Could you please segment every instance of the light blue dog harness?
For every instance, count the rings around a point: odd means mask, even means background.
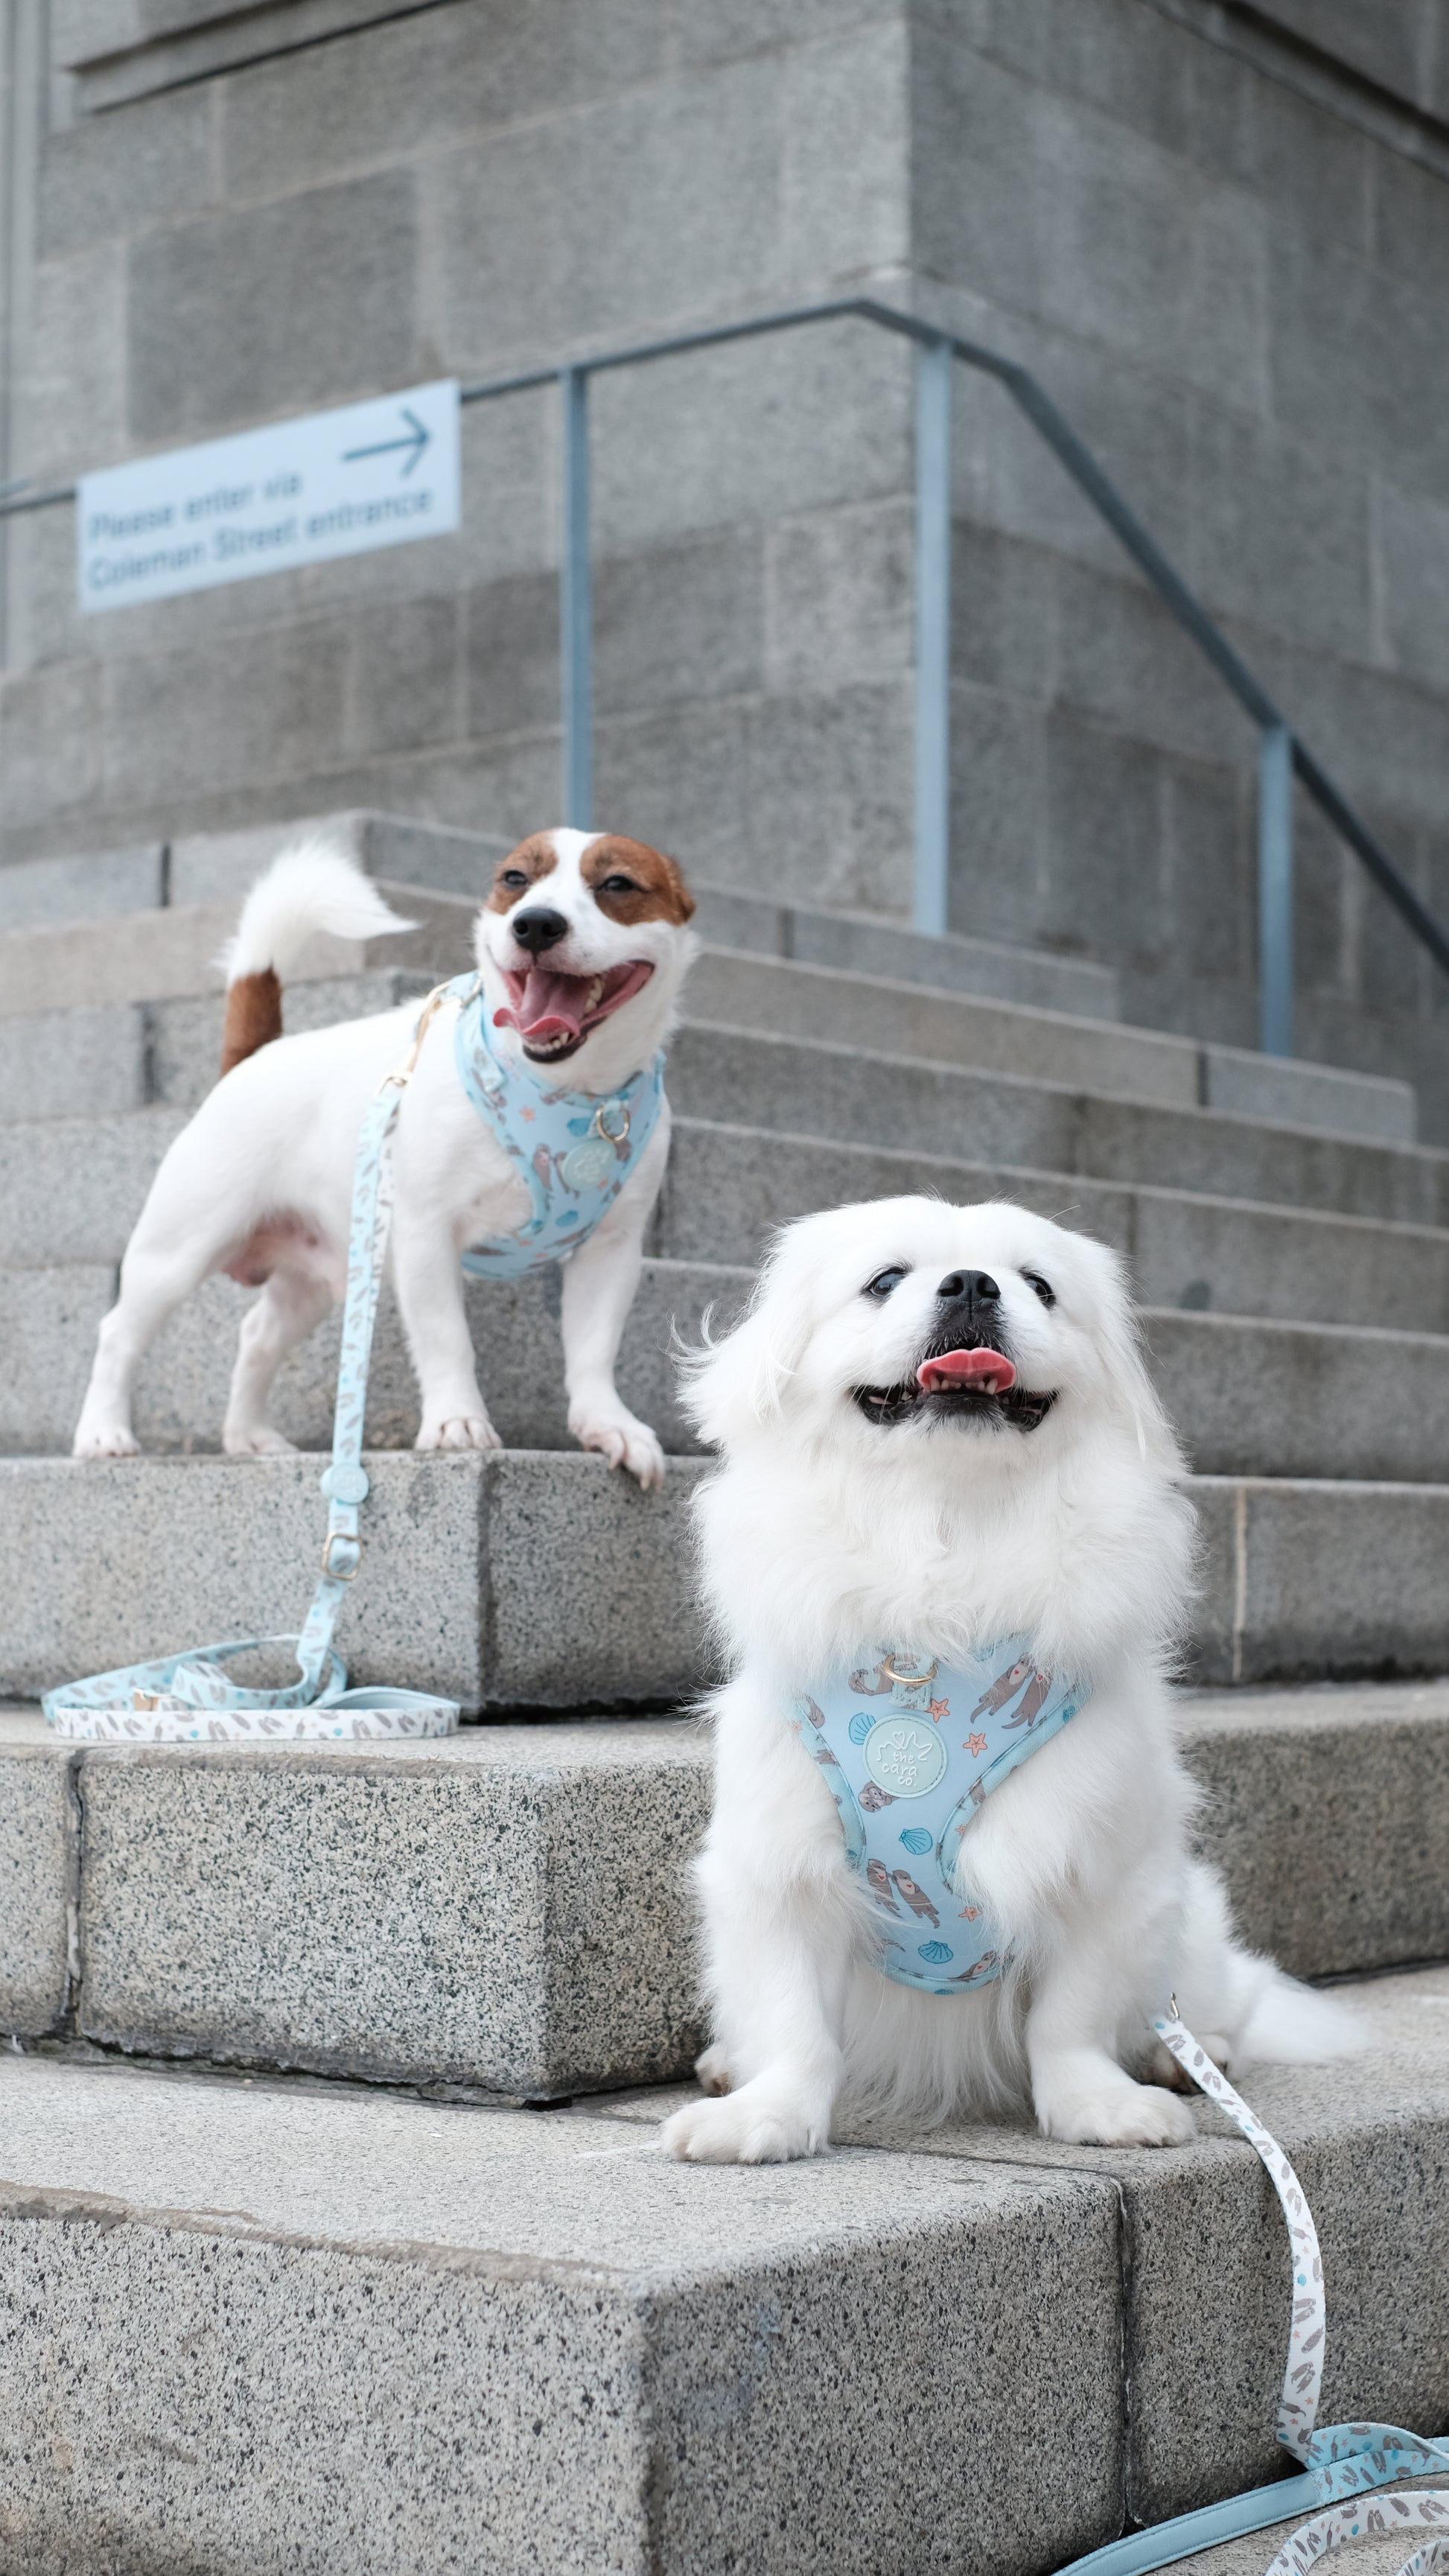
[[[480,1277],[514,1278],[566,1256],[589,1237],[618,1196],[654,1133],[663,1099],[663,1054],[608,1096],[548,1088],[524,1058],[500,1059],[490,1050],[484,1024],[485,1004],[478,976],[462,976],[444,989],[461,1003],[454,1034],[455,1067],[470,1102],[517,1167],[531,1194],[532,1216],[507,1236],[468,1246],[462,1257],[465,1270]]]
[[[1068,1723],[1090,1697],[1090,1687],[1040,1667],[1027,1637],[1013,1636],[983,1649],[963,1664],[946,1667],[898,1647],[881,1649],[875,1662],[796,1700],[792,1722],[802,1745],[820,1765],[839,1813],[849,1865],[865,1878],[879,1914],[879,1966],[889,1979],[948,1996],[998,1977],[1007,1963],[1007,1945],[985,1909],[963,1885],[959,1867],[964,1837],[988,1795]]]
[[[421,1007],[406,1063],[387,1076],[364,1114],[356,1157],[331,1463],[319,1481],[330,1508],[321,1571],[300,1635],[220,1641],[65,1684],[44,1695],[42,1709],[53,1731],[75,1740],[182,1741],[431,1736],[456,1729],[458,1703],[431,1694],[385,1687],[352,1689],[332,1635],[362,1555],[360,1509],[371,1487],[361,1456],[371,1344],[394,1201],[390,1135],[433,1016],[445,1000],[460,1001],[454,1056],[468,1096],[528,1181],[534,1213],[510,1235],[471,1249],[464,1265],[488,1277],[514,1277],[567,1254],[588,1238],[615,1200],[655,1129],[662,1100],[662,1058],[604,1100],[580,1093],[546,1093],[526,1072],[500,1066],[485,1043],[480,979],[474,973],[437,988]],[[238,1657],[277,1643],[295,1646],[299,1679],[279,1689],[247,1688],[228,1679],[227,1667]]]

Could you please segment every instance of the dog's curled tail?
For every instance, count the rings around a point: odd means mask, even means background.
[[[416,926],[395,913],[344,849],[325,836],[312,836],[284,849],[247,893],[236,931],[218,959],[228,978],[220,1071],[223,1075],[282,1033],[281,982],[311,938],[319,932],[354,941],[411,929]]]

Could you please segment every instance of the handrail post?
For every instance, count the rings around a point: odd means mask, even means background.
[[[1281,725],[1264,727],[1260,736],[1258,771],[1258,871],[1260,1046],[1264,1054],[1285,1057],[1293,1055],[1293,828],[1292,813],[1293,745],[1290,730]]]
[[[914,928],[938,935],[949,927],[951,757],[950,752],[951,424],[954,360],[950,341],[943,338],[917,344],[915,370],[915,595]]]
[[[560,368],[562,513],[559,599],[564,812],[568,827],[585,830],[592,827],[592,657],[588,373],[584,367],[571,365]]]

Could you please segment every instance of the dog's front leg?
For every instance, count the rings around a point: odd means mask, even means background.
[[[1155,2146],[1185,2144],[1196,2134],[1187,2104],[1162,2087],[1135,2082],[1112,2054],[1124,1997],[1134,1984],[1132,1961],[1143,1945],[1143,1927],[1081,1909],[1037,1975],[1025,2033],[1034,2107],[1043,2134],[1072,2143]]]
[[[410,1209],[404,1222],[401,1206],[394,1230],[393,1273],[399,1309],[419,1383],[422,1417],[415,1443],[417,1450],[489,1450],[501,1446],[478,1385],[476,1363],[464,1302],[463,1275],[451,1225],[441,1213],[426,1223]]]
[[[711,2082],[733,2081],[734,2089],[717,2098],[690,2103],[667,2122],[661,2135],[667,2151],[685,2161],[758,2163],[818,2154],[826,2148],[842,2071],[843,1950],[838,1938],[832,1944],[827,1919],[801,1888],[772,1891],[755,1879],[738,1882],[728,1903],[709,1900],[708,1937],[722,2041],[700,2062]]]
[[[612,1207],[563,1268],[561,1321],[570,1432],[584,1448],[601,1451],[611,1467],[623,1464],[645,1489],[663,1485],[665,1456],[656,1434],[624,1405],[616,1390],[614,1373],[623,1330],[639,1284],[645,1231],[661,1185],[668,1149],[668,1109],[664,1109],[641,1160]]]
[[[751,1707],[746,1685],[737,1682],[721,1697],[714,1815],[695,1876],[703,1899],[703,1934],[717,2043],[700,2062],[701,2077],[724,2096],[691,2103],[665,2123],[663,2145],[681,2160],[758,2163],[823,2152],[843,2071],[842,2035],[846,1984],[854,1940],[852,1917],[840,1886],[844,1865],[838,1820],[819,1773],[769,1706]]]

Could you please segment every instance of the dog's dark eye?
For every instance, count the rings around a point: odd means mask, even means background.
[[[500,885],[509,888],[525,888],[531,883],[526,871],[514,868],[503,871],[499,880]]]
[[[603,881],[598,891],[617,895],[630,894],[639,891],[635,882],[626,876],[615,874]]]
[[[1039,1274],[1023,1271],[1022,1276],[1045,1307],[1050,1308],[1056,1303],[1055,1294],[1047,1280]]]
[[[895,1266],[884,1270],[867,1283],[862,1293],[868,1297],[881,1300],[887,1297],[907,1274],[903,1266]]]

